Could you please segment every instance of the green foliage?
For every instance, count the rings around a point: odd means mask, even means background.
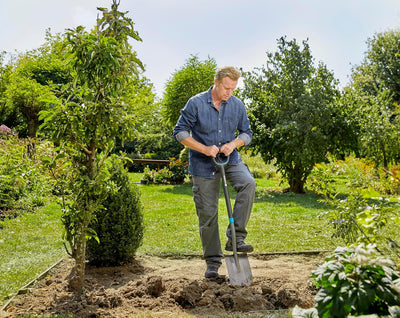
[[[398,141],[400,137],[400,75],[399,71],[400,63],[400,31],[387,31],[376,35],[367,41],[368,48],[362,64],[354,68],[351,76],[353,81],[345,90],[342,97],[342,103],[350,109],[354,128],[358,136],[358,145],[360,154],[373,160],[379,166],[388,167],[389,164],[400,160],[400,145]]]
[[[101,209],[95,211],[95,217],[92,221],[89,226],[97,234],[97,240],[93,238],[88,241],[88,256],[91,263],[96,265],[107,266],[120,265],[130,260],[135,254],[142,242],[144,230],[142,208],[140,201],[140,193],[138,187],[130,183],[129,176],[123,165],[123,161],[113,156],[108,165],[108,169],[111,176],[109,180],[109,186],[104,189],[106,193]]]
[[[304,40],[302,49],[295,40],[289,41],[282,37],[278,42],[278,51],[274,53],[267,53],[267,65],[255,71],[244,74],[244,89],[242,93],[249,109],[249,116],[253,131],[253,143],[255,151],[260,154],[265,162],[271,162],[275,160],[278,169],[290,185],[290,191],[297,193],[303,193],[306,179],[316,163],[324,160],[328,151],[336,151],[339,128],[342,124],[340,112],[334,106],[335,99],[339,94],[337,87],[337,81],[322,63],[315,67],[313,61],[308,42]]]
[[[347,243],[354,243],[358,241],[363,241],[369,243],[375,242],[382,229],[387,223],[391,216],[395,216],[396,215],[388,205],[387,201],[383,199],[370,202],[360,193],[352,193],[345,199],[339,199],[333,198],[330,200],[324,201],[330,205],[332,209],[323,214],[335,230],[334,237],[340,237]]]
[[[39,112],[46,109],[51,104],[56,103],[56,93],[52,86],[54,84],[59,86],[68,82],[69,78],[69,74],[68,63],[65,63],[65,49],[63,46],[64,39],[58,35],[52,36],[48,31],[46,37],[46,41],[40,48],[19,54],[15,62],[10,66],[11,68],[4,95],[5,109],[5,119],[11,121],[11,126],[19,132],[21,136],[35,137],[39,126]],[[22,125],[20,117],[24,117],[25,124]]]
[[[319,290],[315,298],[317,305],[316,307],[320,318],[340,317],[374,314],[387,317],[399,317],[400,313],[400,275],[394,262],[377,255],[376,250],[373,245],[360,245],[357,247],[348,249],[346,248],[337,248],[334,256],[327,258],[325,263],[312,273],[312,275]]]
[[[145,168],[142,179],[141,178],[141,183],[146,184],[180,184],[184,183],[185,179],[188,175],[188,162],[183,162],[179,159],[174,158],[170,158],[170,162],[169,166],[158,171],[152,170],[148,167]]]
[[[400,218],[398,214],[398,200],[395,198],[387,198],[383,197],[373,189],[375,172],[374,165],[363,159],[356,159],[353,155],[342,161],[338,161],[325,165],[317,165],[310,177],[310,188],[320,194],[324,195],[325,199],[321,200],[329,208],[319,216],[326,218],[334,230],[333,237],[341,238],[346,244],[359,243],[364,243],[366,244],[375,243],[379,245],[379,249],[382,253],[398,255],[398,245],[396,241],[397,237],[390,232],[386,231],[387,227],[395,228],[395,232],[398,232],[398,226],[400,223]],[[351,190],[344,195],[339,193],[333,186],[335,179],[340,175],[346,176],[346,181]]]
[[[199,61],[198,56],[191,56],[186,62],[184,66],[178,70],[175,71],[169,81],[167,81],[162,103],[163,107],[163,116],[170,127],[173,127],[176,123],[180,115],[180,111],[185,105],[189,99],[191,97],[201,92],[209,89],[213,85],[215,72],[217,68],[215,60],[209,57],[206,61]]]
[[[168,128],[162,127],[164,128],[157,128],[152,132],[140,135],[136,143],[136,149],[140,157],[142,157],[147,153],[154,153],[153,159],[160,159],[164,160],[173,157],[177,157],[183,147],[180,143],[178,143],[173,139],[172,135],[172,131]]]
[[[396,164],[398,165],[392,165],[387,168],[388,169],[382,168],[384,169],[380,170],[379,177],[379,182],[376,186],[377,191],[387,194],[392,195],[400,194],[400,163]]]
[[[43,205],[50,194],[52,190],[53,185],[47,173],[43,168],[37,158],[47,154],[48,143],[45,142],[38,144],[36,157],[28,157],[26,154],[26,149],[29,142],[10,135],[11,136],[3,136],[0,140],[0,211],[3,214],[12,214],[24,211],[31,211],[35,208]]]
[[[10,82],[7,88],[6,95],[8,97],[8,101],[24,115],[28,128],[27,135],[31,138],[35,138],[39,124],[39,112],[47,107],[49,103],[54,97],[49,86],[45,86],[40,84],[35,80],[18,75],[15,73]]]
[[[364,60],[360,66],[355,67],[352,77],[353,81],[358,83],[363,91],[370,95],[374,95],[377,89],[389,90],[393,97],[393,101],[400,104],[400,71],[400,30],[389,30],[381,33],[377,33],[372,37],[368,39],[367,44],[368,48],[365,54]]]

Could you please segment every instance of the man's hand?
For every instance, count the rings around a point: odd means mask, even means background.
[[[206,146],[203,152],[206,156],[210,156],[211,157],[216,158],[217,155],[220,151],[218,147],[214,145],[210,146]]]
[[[219,152],[224,154],[225,156],[229,156],[235,149],[235,148],[231,141],[230,143],[224,144],[221,148]]]
[[[229,156],[235,149],[240,147],[244,145],[244,141],[242,139],[238,138],[222,146],[219,152],[224,154],[225,156]]]

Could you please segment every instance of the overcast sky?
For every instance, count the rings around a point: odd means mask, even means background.
[[[277,48],[277,39],[286,35],[288,40],[295,38],[299,43],[307,39],[316,62],[322,61],[332,70],[342,86],[346,85],[352,66],[360,64],[367,49],[366,41],[377,33],[400,28],[400,0],[120,0],[120,11],[127,11],[143,41],[132,43],[139,57],[146,66],[145,76],[153,83],[159,96],[163,93],[166,82],[175,70],[180,69],[191,55],[197,55],[202,61],[212,56],[219,66],[230,65],[243,67],[246,72],[266,64],[266,52],[274,52]],[[81,25],[90,30],[95,24],[97,13],[96,6],[110,8],[112,0],[0,0],[0,51],[21,52],[39,47],[44,41],[46,29],[50,28],[53,34]]]

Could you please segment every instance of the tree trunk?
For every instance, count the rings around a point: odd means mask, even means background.
[[[75,222],[79,222],[79,229],[78,233],[76,237],[75,246],[75,252],[73,256],[75,260],[75,264],[74,273],[69,283],[70,288],[75,292],[80,292],[84,285],[85,266],[86,256],[86,233],[90,222],[92,218],[93,211],[90,202],[88,205],[88,198],[86,197],[85,203],[80,211],[81,217]],[[85,166],[86,166],[89,179],[93,180],[96,174],[95,165],[95,160],[96,150],[93,145],[92,150],[89,154],[86,154],[86,159]],[[86,189],[86,195],[92,196],[91,192],[90,194],[91,189]]]
[[[304,175],[304,169],[300,166],[295,165],[290,171],[288,179],[289,187],[289,192],[292,192],[298,194],[303,194],[305,193],[304,186],[306,178]]]
[[[79,293],[82,289],[84,285],[85,264],[86,256],[86,230],[85,226],[82,222],[80,225],[79,235],[76,238],[76,243],[74,256],[75,260],[75,264],[72,277],[69,282],[69,286],[72,291]]]
[[[304,194],[305,192],[304,187],[304,183],[302,179],[297,179],[289,182],[289,187],[290,185],[289,191],[297,194]]]

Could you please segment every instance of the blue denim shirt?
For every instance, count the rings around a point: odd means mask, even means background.
[[[203,92],[192,97],[181,111],[181,115],[174,129],[173,136],[179,142],[188,137],[191,136],[197,141],[207,146],[215,145],[219,147],[233,140],[237,137],[242,139],[247,146],[251,141],[252,137],[252,133],[244,104],[241,100],[232,95],[226,102],[222,102],[218,111],[214,106],[211,94],[212,87],[207,91]],[[209,178],[215,175],[216,169],[211,158],[197,151],[190,149],[189,156],[189,171],[191,175]],[[230,156],[229,164],[236,164],[242,161],[236,148]]]

